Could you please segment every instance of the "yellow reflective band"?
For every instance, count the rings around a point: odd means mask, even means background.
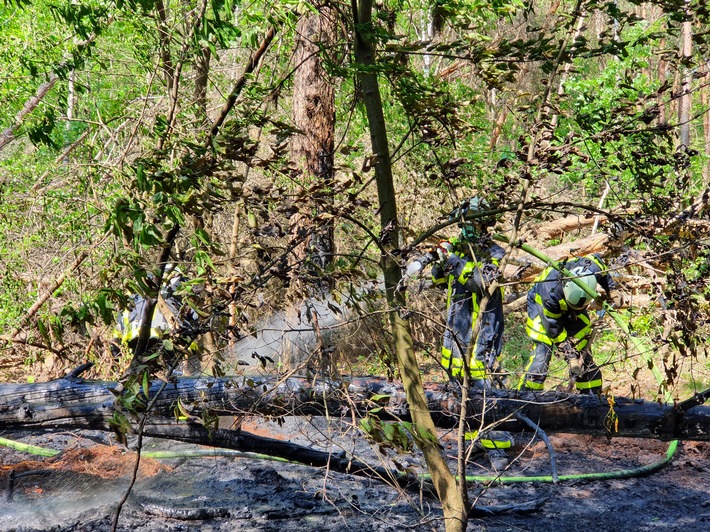
[[[545,280],[546,278],[554,268],[550,266],[546,267],[541,273],[534,281],[534,283],[540,282]]]
[[[562,317],[562,313],[557,313],[549,311],[547,308],[543,307],[543,312],[546,317],[551,318],[560,318]]]
[[[512,440],[507,438],[504,440],[495,440],[488,438],[483,437],[479,441],[480,445],[485,449],[502,449],[511,448],[513,444]],[[473,431],[464,433],[464,437],[466,441],[475,441],[479,435],[479,431]]]
[[[547,345],[552,346],[552,341],[547,335],[543,334],[531,329],[526,330],[529,337],[535,341],[543,343]]]
[[[588,344],[588,339],[583,339],[575,346],[576,350],[581,351],[585,348],[584,347]]]
[[[551,318],[560,318],[562,315],[562,313],[555,313],[550,311],[544,306],[541,295],[539,294],[535,294],[535,302],[540,305],[543,310],[544,315]]]
[[[536,391],[539,390],[543,390],[544,386],[544,383],[537,383],[532,381],[526,380],[522,380],[518,386],[518,390],[532,390]]]
[[[129,341],[138,338],[140,334],[140,327],[132,328],[124,337],[124,341]],[[155,339],[160,339],[163,335],[163,331],[157,328],[150,328],[150,338]]]
[[[601,379],[597,379],[590,381],[586,382],[582,382],[578,381],[575,384],[577,389],[581,390],[586,389],[596,388],[602,386],[602,379],[600,378]]]
[[[471,365],[470,370],[470,375],[473,380],[484,380],[486,376],[486,369],[484,363],[481,361],[475,359]]]
[[[467,262],[463,268],[461,273],[458,278],[458,280],[461,284],[465,284],[472,272],[477,265],[473,262]]]
[[[551,338],[544,329],[542,325],[542,318],[538,316],[531,320],[529,317],[526,323],[526,334],[534,340],[550,345],[564,341],[567,337],[567,332],[564,328],[557,337]]]
[[[554,343],[560,343],[566,340],[568,336],[567,332],[564,328],[561,333],[556,337],[552,339]]]
[[[451,363],[452,351],[446,348],[442,348],[442,354],[441,363],[444,369],[448,369],[450,367]]]
[[[481,438],[479,442],[484,449],[504,449],[512,447],[512,443],[510,440],[500,441],[493,440],[489,439],[485,439]]]
[[[552,341],[542,327],[541,318],[542,317],[538,316],[533,320],[528,317],[526,324],[526,334],[534,340],[548,345],[552,345]]]
[[[535,352],[533,352],[529,357],[528,363],[524,369],[525,372],[527,373],[532,365],[534,361],[535,357]],[[521,380],[521,384],[525,381],[523,380],[525,379]]]
[[[478,431],[473,431],[471,432],[466,432],[464,435],[464,437],[466,441],[471,441],[475,440],[478,436]]]
[[[472,262],[467,262],[457,280],[460,284],[465,285],[475,267],[476,267],[476,263]],[[473,306],[473,316],[477,315],[480,310],[480,306],[479,304],[477,295],[474,293],[472,293],[471,298]],[[475,320],[472,320],[472,327],[475,323]]]
[[[454,366],[451,370],[451,375],[457,377],[462,377],[464,373],[462,367],[458,366]]]
[[[565,299],[562,299],[558,301],[558,305],[559,304],[562,311],[566,311],[569,310],[568,307],[567,303]]]
[[[606,273],[607,270],[605,265],[595,256],[593,254],[583,257],[591,261],[597,265],[602,271],[601,273]]]
[[[587,336],[590,331],[590,327],[585,327],[576,333],[573,337],[576,339],[581,340],[585,338]]]

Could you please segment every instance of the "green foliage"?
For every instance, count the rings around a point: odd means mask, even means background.
[[[95,38],[103,29],[108,22],[109,10],[107,6],[98,2],[94,5],[88,2],[77,3],[75,2],[67,2],[63,3],[49,3],[48,7],[53,16],[61,23],[65,24],[82,39],[86,39]]]
[[[289,217],[303,207],[320,222],[334,220],[338,255],[323,273],[350,284],[379,277],[379,213],[370,184],[375,159],[369,151],[368,130],[351,49],[349,14],[337,24],[336,43],[319,49],[336,90],[335,182],[311,187],[289,161],[289,143],[301,133],[291,124],[292,47],[298,15],[317,12],[314,6],[295,1],[248,4],[226,0],[211,0],[202,19],[192,3],[171,5],[158,32],[155,1],[17,2],[3,5],[0,60],[1,131],[14,125],[17,139],[0,158],[0,237],[4,242],[0,283],[1,329],[11,329],[51,280],[61,274],[81,250],[98,245],[79,272],[71,272],[48,310],[37,315],[32,336],[54,346],[71,333],[84,334],[86,325],[109,324],[115,311],[126,304],[126,291],[151,294],[148,272],[157,274],[164,251],[207,286],[218,303],[201,311],[207,317],[234,301],[249,330],[249,311],[283,303],[282,291],[291,281]],[[400,224],[411,241],[462,198],[474,193],[493,198],[496,206],[516,201],[524,179],[550,186],[545,192],[569,191],[574,200],[595,204],[607,180],[614,188],[608,199],[614,206],[641,199],[645,214],[661,215],[690,203],[702,182],[703,161],[693,151],[677,154],[673,129],[658,123],[659,103],[671,101],[670,85],[654,79],[654,65],[662,53],[674,69],[681,66],[660,47],[676,48],[674,3],[660,3],[670,16],[649,24],[622,3],[585,3],[589,20],[616,21],[597,32],[583,30],[567,48],[560,47],[579,22],[563,2],[551,16],[539,5],[518,1],[444,0],[436,3],[396,1],[377,5],[372,26],[366,29],[378,47],[373,72],[378,73],[397,182]],[[678,257],[661,261],[674,285],[664,296],[688,326],[666,339],[679,354],[699,353],[709,290],[704,282],[707,253],[700,234],[658,237],[653,223],[625,226],[644,237],[632,242],[660,255],[675,246]],[[217,136],[206,143],[207,127],[195,117],[194,66],[204,50],[210,51],[208,116],[214,118],[228,96],[239,96]],[[270,26],[277,27],[278,44],[236,95],[234,81]],[[530,350],[523,332],[510,323],[504,359],[512,371],[525,363]],[[236,256],[225,257],[234,212],[242,216]],[[28,101],[51,79],[54,84],[32,112],[13,124]],[[381,293],[375,290],[358,300],[368,312],[379,313]],[[227,295],[213,280],[227,274],[240,280]],[[382,440],[401,445],[399,428],[382,429]],[[697,60],[703,57],[706,36],[696,34]],[[166,90],[172,76],[179,76],[176,92]],[[697,22],[705,20],[703,8],[693,5]],[[60,159],[56,157],[81,138],[82,143]],[[526,219],[551,215],[526,209]],[[384,368],[381,359],[370,359],[369,368]],[[180,343],[170,339],[164,347],[179,351]],[[541,130],[546,143],[530,146]],[[380,352],[391,355],[384,333]],[[547,93],[551,99],[543,110],[538,106]],[[554,90],[564,76],[563,94]],[[377,324],[386,330],[385,316]]]
[[[398,453],[403,453],[411,451],[412,447],[412,424],[408,422],[382,422],[372,410],[369,415],[359,420],[359,427],[367,437],[378,445],[383,453],[387,449],[395,450]]]
[[[99,290],[95,296],[83,302],[80,306],[75,308],[71,303],[64,306],[61,311],[60,316],[71,326],[77,328],[81,328],[86,324],[97,324],[94,319],[98,317],[104,325],[111,325],[115,323],[117,309],[114,304],[114,301],[123,301],[123,295],[119,292],[108,288],[104,288]]]

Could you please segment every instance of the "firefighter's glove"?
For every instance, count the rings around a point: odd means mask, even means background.
[[[603,297],[606,302],[606,305],[603,305],[601,309],[596,312],[598,318],[603,318],[606,314],[607,310],[615,310],[615,303],[611,297],[611,296],[607,294]]]
[[[577,357],[578,353],[575,348],[569,340],[565,340],[557,345],[557,355],[565,360],[569,360]]]
[[[453,253],[453,245],[448,241],[442,241],[437,244],[436,251],[438,257],[441,262],[446,262],[451,254]]]
[[[491,283],[499,277],[500,271],[498,267],[494,264],[490,263],[485,263],[482,268],[482,273],[483,277],[487,283]]]
[[[559,344],[557,348],[558,349],[558,353],[564,360],[568,362],[571,374],[575,376],[581,375],[584,371],[584,363],[582,354],[567,340]]]

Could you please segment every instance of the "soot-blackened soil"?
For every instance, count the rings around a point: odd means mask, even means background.
[[[143,459],[140,474],[118,518],[117,530],[129,532],[180,531],[354,531],[445,530],[439,504],[415,493],[404,493],[374,480],[289,463],[246,457]],[[683,442],[667,465],[644,477],[595,480],[530,481],[517,477],[545,477],[550,475],[550,457],[544,444],[528,435],[516,435],[515,460],[503,475],[518,479],[508,484],[473,482],[469,492],[479,508],[537,502],[540,508],[531,512],[513,512],[471,519],[469,530],[502,531],[694,531],[710,530],[710,443]],[[128,488],[133,454],[121,452],[105,433],[0,434],[6,438],[49,448],[70,450],[54,458],[42,458],[0,447],[0,531],[110,531],[118,503]],[[638,439],[607,439],[576,435],[551,435],[560,476],[631,470],[661,461],[666,455],[668,443]],[[380,466],[382,457],[355,431],[339,425],[336,431],[320,420],[287,419],[279,423],[259,420],[242,425],[244,430],[333,451],[343,450]],[[184,450],[196,448],[168,441],[146,440],[144,450]],[[479,476],[493,475],[484,456],[474,455],[468,473]],[[384,462],[392,458],[417,470],[421,466],[419,457],[400,457],[387,454]],[[12,499],[8,501],[7,476],[10,469],[27,474],[15,480]],[[453,444],[446,453],[456,453]]]

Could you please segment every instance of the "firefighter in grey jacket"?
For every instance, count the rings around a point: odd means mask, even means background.
[[[568,362],[578,393],[597,394],[601,392],[602,374],[592,357],[590,346],[591,321],[587,308],[592,299],[581,287],[554,267],[548,267],[538,276],[528,294],[526,332],[534,342],[534,348],[526,369],[526,375],[519,385],[519,389],[542,390],[545,382],[553,349]],[[596,291],[598,285],[604,289],[607,297],[615,285],[598,253],[566,262],[565,267],[570,273],[590,290]]]
[[[472,387],[481,388],[491,385],[497,359],[501,352],[504,327],[502,287],[492,292],[483,310],[481,303],[491,283],[499,274],[497,264],[505,252],[501,247],[490,241],[486,231],[490,220],[467,219],[471,214],[489,209],[487,204],[478,198],[470,198],[452,213],[452,219],[457,219],[461,232],[459,237],[438,243],[436,250],[440,260],[432,268],[432,277],[435,285],[447,287],[447,325],[443,338],[441,363],[451,379],[460,381],[467,369]],[[512,446],[513,440],[507,432],[489,431],[480,435],[478,442],[487,452],[493,466],[500,470],[507,465],[506,449]],[[464,357],[474,343],[467,368]],[[473,340],[473,330],[479,320],[478,336]],[[474,433],[466,436],[474,440],[478,435]]]

